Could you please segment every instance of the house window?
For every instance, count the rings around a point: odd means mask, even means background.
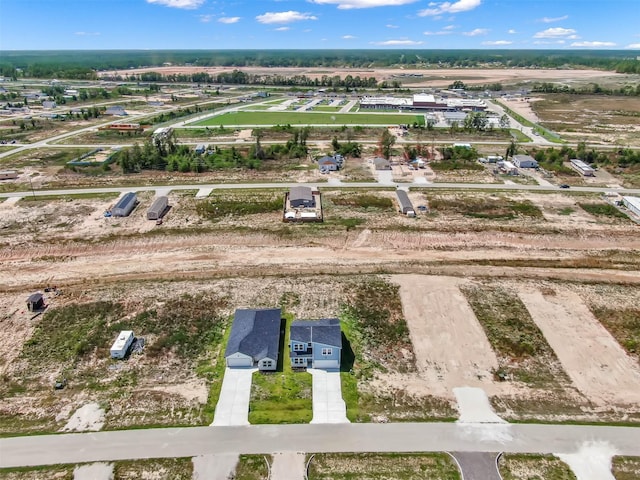
[[[323,356],[327,356],[332,355],[332,349],[330,348],[323,348],[322,350],[322,354]]]
[[[265,361],[263,362],[263,366],[264,368],[271,367],[272,367],[272,361]]]
[[[307,344],[309,349],[313,348],[312,347],[312,343],[310,342]]]
[[[304,358],[294,358],[293,361],[294,361],[294,365],[305,365],[306,363],[306,359]]]
[[[293,347],[293,351],[304,351],[305,349],[305,344],[299,343],[294,343]]]

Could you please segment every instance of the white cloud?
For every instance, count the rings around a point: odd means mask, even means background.
[[[99,32],[89,32],[80,31],[73,33],[78,36],[98,36],[102,34]]]
[[[421,41],[416,41],[405,39],[397,39],[395,40],[391,40],[375,42],[369,42],[374,45],[387,46],[403,46],[420,45],[424,43]]]
[[[236,23],[240,21],[241,17],[220,17],[222,18],[218,19],[218,22],[225,24],[232,24]]]
[[[463,35],[468,36],[474,36],[485,35],[490,32],[489,31],[488,29],[481,28],[477,28],[473,30],[468,32],[463,32]]]
[[[569,46],[574,47],[596,48],[609,47],[613,47],[617,44],[613,42],[601,41],[583,41],[581,42],[574,42]]]
[[[399,26],[397,25],[391,24],[387,24],[386,26],[387,28],[391,28],[396,29],[394,28],[399,28]]]
[[[567,37],[576,34],[576,30],[572,29],[568,29],[560,27],[555,27],[553,28],[549,28],[546,30],[538,32],[534,35],[534,38],[552,38]]]
[[[306,13],[302,13],[295,11],[287,11],[285,12],[268,12],[261,15],[256,16],[256,20],[261,23],[266,24],[291,23],[296,21],[311,20],[317,20],[317,17]]]
[[[357,9],[378,7],[407,5],[408,4],[414,3],[418,0],[308,0],[312,3],[324,5],[337,5],[338,9]]]
[[[547,17],[543,17],[543,18],[539,20],[544,23],[553,23],[555,22],[567,20],[569,17],[568,15],[563,15],[565,16],[557,17],[552,17],[554,18]]]
[[[290,27],[286,26],[284,26],[276,28],[273,30],[278,31],[286,31],[290,30]]]
[[[347,40],[354,39],[358,38],[352,35],[343,35],[341,38]]]
[[[424,35],[429,36],[449,35],[453,33],[452,31],[446,30],[447,31],[443,30],[439,31],[431,32],[433,31],[427,31],[423,32]]]
[[[175,8],[190,9],[195,9],[201,6],[206,0],[147,0],[147,3],[156,4],[162,5]]]
[[[507,33],[510,34],[515,34],[518,32],[514,29],[509,29]]]
[[[443,2],[441,3],[431,2],[427,5],[431,7],[418,12],[418,16],[435,16],[447,13],[458,13],[475,9],[482,4],[482,0],[460,0],[453,2]]]
[[[448,25],[444,27],[443,26],[443,30],[452,30],[456,28],[456,26],[454,25]]]
[[[493,46],[511,45],[514,42],[510,41],[503,40],[499,40],[497,41],[486,41],[482,42],[482,45]]]
[[[534,41],[533,44],[538,45],[549,45],[564,44],[565,42],[565,40],[536,40],[538,41]]]
[[[636,43],[634,44],[630,44],[625,47],[627,49],[640,49],[640,43]]]
[[[214,17],[214,15],[208,14],[206,15],[200,15],[199,18],[202,23],[209,23]]]

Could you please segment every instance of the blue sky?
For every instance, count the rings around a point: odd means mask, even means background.
[[[640,49],[640,0],[452,0],[443,2],[414,0],[73,0],[0,0],[0,49],[264,49],[340,49],[363,48],[472,49],[508,48],[521,49]]]

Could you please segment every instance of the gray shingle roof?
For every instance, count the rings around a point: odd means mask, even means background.
[[[291,187],[289,196],[290,200],[305,200],[312,201],[313,199],[312,189],[310,187],[302,186],[295,186]]]
[[[297,320],[292,323],[290,329],[290,337],[292,341],[307,343],[312,342],[319,343],[340,348],[342,347],[342,341],[340,325],[340,321],[336,318],[331,319],[309,320]]]
[[[256,362],[264,358],[278,359],[281,321],[281,309],[236,309],[230,335],[225,352],[225,358],[238,352],[252,357]]]

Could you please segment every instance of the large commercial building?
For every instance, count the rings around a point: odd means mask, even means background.
[[[360,109],[382,109],[405,110],[432,111],[455,112],[486,111],[487,106],[484,100],[478,99],[444,98],[436,97],[431,94],[419,93],[410,98],[404,97],[392,97],[388,96],[376,97],[363,97],[360,101]]]

